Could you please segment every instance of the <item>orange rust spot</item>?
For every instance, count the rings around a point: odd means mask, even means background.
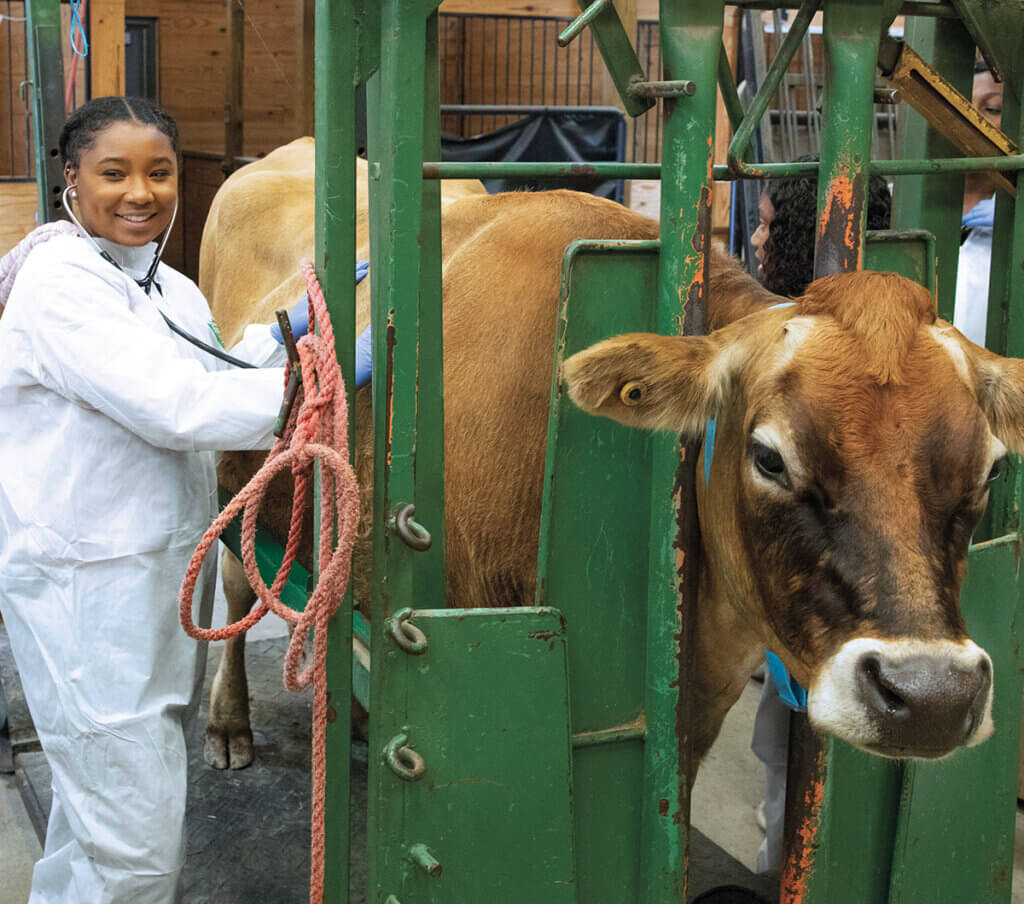
[[[800,841],[798,849],[792,852],[786,864],[783,877],[780,904],[803,904],[808,891],[808,880],[814,869],[815,840],[819,824],[820,811],[824,797],[824,780],[819,778],[812,783],[805,795],[805,803],[808,807],[807,814],[797,831]]]

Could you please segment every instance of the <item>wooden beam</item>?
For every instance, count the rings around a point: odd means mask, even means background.
[[[580,14],[580,5],[574,0],[443,0],[439,9],[440,13],[465,13],[529,16],[575,17]],[[639,19],[643,21],[657,21],[659,12],[658,0],[635,0]],[[618,0],[615,5],[619,7]]]
[[[92,0],[88,8],[90,20],[90,68],[91,88],[93,97],[110,96],[123,96],[125,92],[125,0]]]
[[[315,0],[296,0],[297,10],[296,46],[297,74],[296,130],[298,136],[312,136],[314,132],[314,71],[314,36]]]
[[[243,154],[244,124],[244,31],[245,23],[243,0],[226,0],[226,41],[227,47],[225,71],[225,107],[224,111],[225,131],[225,151],[223,168],[225,175],[229,175],[235,168],[235,159]]]

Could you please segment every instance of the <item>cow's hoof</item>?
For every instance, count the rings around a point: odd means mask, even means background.
[[[241,769],[250,765],[254,760],[253,737],[250,729],[220,730],[208,726],[205,734],[204,749],[204,760],[210,766],[216,769]]]

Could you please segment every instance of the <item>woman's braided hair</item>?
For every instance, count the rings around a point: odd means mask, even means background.
[[[98,134],[114,122],[131,122],[154,126],[168,138],[176,156],[179,152],[179,136],[175,120],[160,106],[147,98],[110,96],[92,99],[73,112],[64,123],[59,139],[59,148],[63,164],[75,167],[79,165],[82,152],[92,147]]]
[[[813,278],[813,265],[817,211],[817,183],[815,178],[804,177],[768,181],[766,191],[774,211],[763,253],[763,281],[766,288],[780,295],[793,298],[801,295]],[[891,209],[891,196],[887,184],[882,176],[874,173],[869,180],[867,211],[867,229],[886,229],[889,225]],[[817,159],[804,155],[803,161]]]

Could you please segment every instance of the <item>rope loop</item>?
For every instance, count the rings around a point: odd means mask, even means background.
[[[303,382],[283,435],[273,446],[261,468],[229,503],[207,531],[193,555],[179,594],[179,617],[184,630],[194,639],[210,641],[223,640],[245,632],[271,611],[294,626],[284,662],[284,686],[293,692],[314,685],[313,746],[313,791],[310,890],[310,904],[322,903],[325,847],[324,839],[325,743],[327,714],[326,655],[328,622],[340,604],[348,582],[359,513],[359,491],[348,447],[348,411],[345,389],[336,358],[333,329],[312,263],[305,259],[300,264],[308,286],[310,323],[317,326],[297,342]],[[203,561],[216,540],[241,510],[242,514],[242,558],[246,576],[260,602],[243,619],[222,628],[205,629],[195,625],[192,616],[194,590]],[[320,510],[337,512],[337,518],[322,517],[319,551],[319,580],[302,612],[294,611],[279,599],[301,543],[306,491],[312,477],[314,460],[322,463]],[[287,467],[294,477],[295,489],[284,558],[270,588],[260,576],[255,554],[256,525],[262,501],[272,479]],[[312,631],[313,654],[304,668],[307,639]],[[291,363],[285,369],[285,385],[292,370]]]

